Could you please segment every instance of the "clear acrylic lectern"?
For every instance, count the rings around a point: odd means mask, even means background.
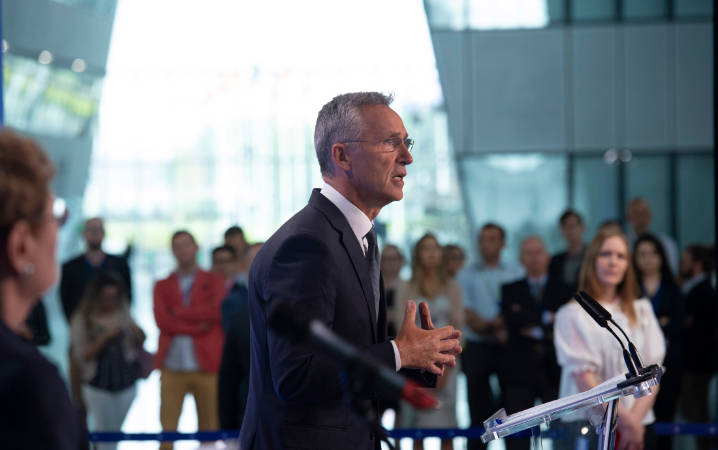
[[[485,433],[480,437],[484,443],[511,435],[520,431],[545,424],[583,409],[603,405],[605,410],[602,422],[596,429],[599,435],[598,444],[598,450],[612,450],[614,443],[617,407],[619,397],[632,395],[636,398],[651,394],[651,388],[658,385],[663,372],[661,367],[653,365],[642,370],[640,375],[631,377],[627,374],[614,377],[587,391],[562,398],[521,411],[508,416],[503,408],[498,411],[484,422]]]

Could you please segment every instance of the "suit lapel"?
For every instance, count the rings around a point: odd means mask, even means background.
[[[320,193],[320,189],[313,189],[310,199],[309,204],[319,210],[329,221],[339,234],[343,247],[352,263],[354,272],[360,283],[364,296],[364,300],[367,306],[369,315],[369,319],[372,329],[372,334],[375,340],[378,340],[377,325],[374,319],[377,315],[373,297],[373,292],[369,275],[368,264],[360,247],[356,237],[345,217],[335,205]]]

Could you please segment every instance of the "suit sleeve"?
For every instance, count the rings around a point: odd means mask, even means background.
[[[325,243],[313,236],[307,235],[296,235],[284,242],[276,252],[264,279],[259,281],[265,290],[258,294],[268,302],[267,309],[271,309],[273,302],[281,301],[291,304],[295,310],[303,312],[322,322],[332,329],[335,311],[336,293],[332,274],[338,269]],[[340,397],[341,389],[336,366],[327,358],[307,347],[296,343],[276,333],[269,327],[267,334],[269,357],[273,388],[284,401],[302,403],[334,400]],[[372,356],[390,367],[394,366],[393,347],[389,341],[365,348]]]

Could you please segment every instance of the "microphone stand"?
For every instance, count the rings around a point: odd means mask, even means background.
[[[385,442],[390,450],[395,450],[395,446],[389,441],[389,437],[387,431],[381,424],[381,417],[377,414],[377,410],[372,404],[372,402],[361,397],[362,393],[367,392],[367,378],[362,375],[363,371],[353,371],[351,365],[347,365],[339,371],[339,377],[340,383],[344,392],[344,401],[348,408],[354,412],[376,437],[380,441]]]

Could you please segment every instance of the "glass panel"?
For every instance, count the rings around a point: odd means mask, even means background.
[[[460,30],[465,29],[467,25],[467,18],[468,0],[425,0],[424,3],[427,17],[431,28]]]
[[[618,181],[618,172],[614,166],[606,163],[602,156],[596,156],[576,155],[574,162],[573,184],[574,196],[574,208],[584,217],[586,224],[586,233],[587,239],[594,236],[599,226],[606,220],[618,220],[620,207],[617,203]]]
[[[626,199],[629,203],[635,197],[644,197],[651,207],[652,215],[651,231],[672,236],[671,214],[670,169],[670,160],[668,155],[648,156],[633,153],[633,157],[630,162],[626,164]]]
[[[528,28],[541,28],[547,26],[549,22],[548,8],[546,0],[504,0],[500,1],[490,0],[470,0],[469,22],[471,29],[505,29]]]
[[[675,16],[678,18],[689,18],[702,17],[711,18],[714,13],[714,2],[710,0],[675,0]]]
[[[503,0],[499,2],[488,0],[424,0],[424,4],[431,28],[460,30],[468,28],[477,29],[494,29],[539,28],[547,26],[549,22],[561,22],[565,20],[564,0]]]
[[[653,18],[666,17],[668,12],[667,7],[668,0],[623,0],[623,17],[629,19],[649,19]]]
[[[115,11],[117,3],[117,0],[51,0],[64,5],[86,9],[98,14],[107,15],[113,15]]]
[[[550,22],[554,23],[558,22],[562,22],[566,20],[565,13],[565,2],[571,0],[548,0],[546,1],[548,12]]]
[[[505,228],[507,237],[503,258],[512,261],[518,261],[518,251],[521,239],[531,234],[538,234],[546,240],[549,251],[553,252],[563,246],[557,224],[560,215],[567,205],[566,157],[562,155],[528,154],[490,155],[465,158],[460,161],[460,168],[465,186],[466,202],[470,212],[469,216],[473,218],[472,228],[474,232],[485,223],[490,221],[498,223]]]
[[[102,82],[102,78],[86,73],[76,73],[71,70],[55,67],[50,64],[40,64],[37,60],[16,55],[6,52],[3,56],[3,71],[5,111],[6,124],[27,132],[60,137],[75,137],[87,131],[98,111]]]
[[[681,249],[687,245],[694,243],[702,243],[707,244],[715,242],[715,182],[713,168],[713,158],[712,154],[696,155],[678,155],[677,193],[678,243]]]
[[[615,0],[565,0],[568,1],[572,1],[572,19],[578,21],[607,20],[612,20],[616,18]]]

